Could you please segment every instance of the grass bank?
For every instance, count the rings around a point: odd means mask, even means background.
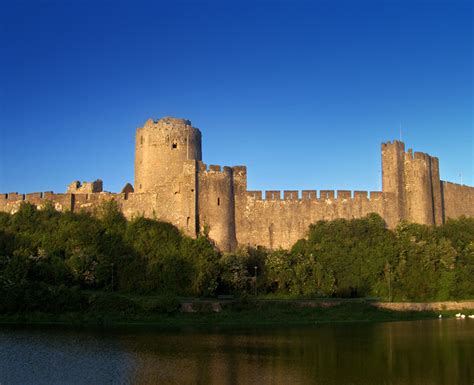
[[[377,307],[373,301],[361,300],[327,300],[308,301],[290,300],[278,301],[243,299],[227,301],[180,299],[172,297],[120,295],[111,293],[88,294],[80,310],[51,313],[39,311],[0,315],[0,324],[56,324],[86,326],[121,326],[146,325],[166,328],[173,327],[206,327],[210,326],[235,327],[310,325],[335,322],[379,322],[428,319],[438,318],[439,313],[446,317],[453,317],[459,310],[469,314],[474,313],[473,309],[442,310],[438,311],[395,310]]]

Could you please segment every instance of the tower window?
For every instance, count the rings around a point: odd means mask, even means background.
[[[217,205],[220,206],[220,198],[218,198],[217,201]]]
[[[141,136],[140,139],[140,144],[143,144],[144,140],[143,142],[143,136]]]
[[[177,149],[177,144],[178,143],[174,142],[172,144],[172,149]]]

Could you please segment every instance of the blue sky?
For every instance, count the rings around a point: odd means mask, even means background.
[[[440,157],[441,179],[467,183],[473,186],[473,7],[470,1],[445,0],[377,1],[126,1],[2,1],[0,16],[0,192],[64,191],[69,181],[103,179],[106,191],[119,191],[127,181],[133,183],[134,131],[150,117],[172,116],[189,118],[203,133],[203,161],[209,164],[233,165],[244,164],[248,167],[249,189],[329,189],[380,190],[380,142],[399,138],[400,125],[405,146]]]

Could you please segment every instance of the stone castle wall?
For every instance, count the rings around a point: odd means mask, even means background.
[[[55,194],[51,192],[24,194],[0,194],[0,211],[15,213],[22,202],[29,202],[41,208],[49,200],[57,210],[68,211],[92,210],[105,200],[116,200],[127,219],[140,215],[174,224],[187,235],[194,237],[199,233],[207,233],[221,250],[230,251],[239,246],[264,246],[270,248],[289,248],[298,240],[306,236],[310,224],[323,220],[360,218],[370,213],[378,213],[392,229],[402,220],[431,225],[440,225],[450,218],[457,218],[463,215],[474,217],[474,188],[439,180],[439,159],[420,152],[405,151],[404,143],[395,141],[382,144],[382,191],[371,192],[361,191],[332,190],[276,191],[247,191],[247,170],[245,166],[224,167],[212,165],[207,167],[202,161],[201,132],[186,119],[164,118],[158,121],[148,120],[144,126],[136,130],[135,186],[127,185],[121,194],[102,192],[102,180],[81,183],[77,181],[70,184],[66,194]]]
[[[310,225],[320,220],[331,220],[339,218],[353,219],[363,217],[370,213],[377,213],[384,217],[384,208],[388,202],[381,192],[372,192],[369,197],[367,191],[357,191],[353,193],[349,191],[321,191],[319,197],[316,190],[302,191],[301,198],[298,191],[283,191],[283,198],[280,191],[266,191],[264,199],[261,191],[249,191],[243,199],[244,207],[237,217],[238,243],[242,245],[263,245],[270,248],[289,248],[298,240],[306,236]]]
[[[456,184],[451,182],[441,181],[441,191],[443,210],[443,220],[459,218],[461,216],[474,217],[474,188],[469,186]]]

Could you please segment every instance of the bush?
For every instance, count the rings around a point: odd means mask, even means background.
[[[108,293],[94,293],[89,298],[89,310],[93,312],[102,313],[118,313],[130,315],[139,312],[140,307],[137,303],[130,299],[124,296],[118,294]]]
[[[217,293],[246,297],[255,293],[289,297],[361,297],[366,296],[398,300],[448,300],[474,297],[474,218],[451,219],[439,228],[402,222],[394,231],[387,229],[380,215],[371,214],[364,218],[349,220],[320,221],[310,226],[307,238],[297,241],[290,250],[272,250],[245,247],[232,254],[220,254],[206,237],[190,238],[184,235],[173,225],[140,217],[127,222],[114,201],[104,203],[93,213],[57,212],[50,203],[39,209],[28,203],[23,203],[15,215],[0,213],[0,312],[47,311],[51,312],[88,310],[120,313],[142,311],[157,313],[174,313],[180,306],[175,296],[211,296]],[[141,306],[128,298],[113,292],[155,295],[160,296]],[[94,293],[89,303],[81,290],[87,289]],[[247,308],[243,298],[240,303],[228,306]]]
[[[194,301],[192,304],[192,306],[193,310],[199,313],[209,313],[213,312],[213,307],[211,302]]]
[[[157,298],[149,299],[144,306],[146,312],[151,313],[168,314],[172,314],[178,312],[180,308],[180,301],[176,297],[169,295],[165,295],[167,296],[162,296]]]

